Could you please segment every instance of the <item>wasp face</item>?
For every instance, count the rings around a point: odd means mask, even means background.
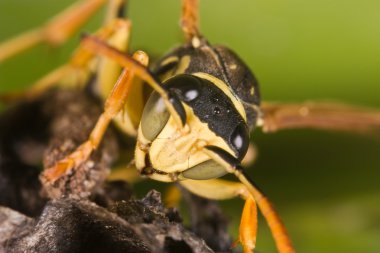
[[[204,147],[210,145],[216,146],[225,150],[240,160],[245,156],[249,143],[249,131],[243,116],[236,107],[236,101],[232,101],[231,95],[226,94],[227,91],[220,88],[211,81],[198,75],[181,74],[168,79],[164,84],[169,93],[177,97],[185,110],[186,123],[183,128],[179,129],[165,107],[163,100],[157,93],[153,93],[146,104],[143,114],[139,131],[138,142],[136,150],[136,164],[140,171],[155,179],[166,181],[174,181],[181,178],[205,179],[219,177],[227,173],[225,169],[209,158],[203,151]]]

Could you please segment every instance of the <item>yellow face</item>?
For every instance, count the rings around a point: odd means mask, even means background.
[[[206,179],[219,177],[227,173],[225,169],[212,160],[203,150],[205,146],[210,145],[219,146],[233,155],[234,153],[225,141],[210,130],[207,124],[200,121],[191,108],[184,104],[187,117],[187,123],[183,128],[179,128],[172,117],[168,114],[166,123],[154,121],[156,123],[142,120],[138,132],[138,137],[135,155],[137,169],[143,174],[155,180],[170,182],[180,180],[187,178],[198,179]],[[152,139],[148,127],[141,124],[150,124],[158,125],[162,123],[163,127],[156,137]],[[157,107],[151,108],[159,111],[160,105],[157,110]],[[159,131],[157,128],[152,131]],[[153,115],[143,115],[148,117]]]

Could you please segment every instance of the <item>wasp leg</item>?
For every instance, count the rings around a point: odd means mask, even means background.
[[[0,63],[7,59],[40,43],[46,43],[55,46],[59,46],[65,42],[92,16],[108,1],[106,0],[85,0],[74,4],[50,20],[43,26],[17,36],[14,38],[0,44]],[[124,0],[113,0],[110,4],[110,9],[112,9],[114,5],[121,5]]]
[[[376,132],[380,132],[380,111],[338,103],[320,102],[307,102],[309,103],[297,104],[263,103],[262,108],[261,106],[262,114],[261,121],[258,122],[262,127],[264,132],[274,132],[285,129],[309,128],[327,130],[343,131],[366,134],[370,134]]]
[[[64,174],[73,169],[88,159],[93,150],[94,150],[98,147],[107,128],[112,119],[121,111],[124,106],[126,100],[131,86],[133,83],[132,81],[135,74],[132,70],[124,70],[119,79],[115,85],[113,90],[105,102],[104,111],[100,116],[87,141],[80,145],[75,151],[56,163],[53,167],[46,169],[43,173],[42,180],[48,183],[53,183]],[[146,54],[140,51],[139,51],[134,54],[133,58],[142,65],[148,65],[148,58]]]
[[[144,179],[138,171],[134,163],[134,161],[132,161],[132,162],[125,166],[119,166],[112,168],[112,169],[107,179],[108,181],[120,180],[128,182],[130,184],[134,184],[139,182],[143,180]]]
[[[257,208],[255,200],[251,197],[247,197],[243,210],[240,224],[239,233],[239,240],[243,247],[245,253],[249,253],[251,252],[253,253],[256,245],[257,225]]]
[[[174,119],[178,127],[178,128],[182,128],[186,123],[186,114],[182,104],[180,103],[178,98],[175,94],[168,91],[162,86],[161,82],[154,77],[147,68],[130,57],[122,52],[106,44],[105,42],[94,36],[85,36],[82,41],[82,45],[88,50],[95,53],[108,57],[115,61],[123,67],[132,71],[135,75],[139,77],[152,87],[163,99],[167,108],[171,115]]]
[[[256,202],[251,196],[245,185],[241,183],[228,181],[219,179],[212,179],[210,180],[185,180],[180,182],[180,184],[193,193],[200,196],[211,199],[220,200],[229,199],[237,197],[240,197],[246,200],[242,214],[241,223],[240,221],[239,237],[238,241],[240,241],[244,249],[244,253],[253,253],[255,248],[256,243],[257,225],[257,213]]]
[[[214,160],[223,166],[224,166],[227,171],[235,175],[245,186],[251,195],[257,203],[259,208],[266,220],[273,236],[278,250],[281,253],[294,253],[295,251],[292,245],[291,241],[285,228],[279,216],[275,210],[273,206],[264,194],[256,187],[254,183],[245,173],[238,160],[226,151],[218,147],[214,146],[205,146],[204,152],[210,156]]]
[[[67,87],[81,87],[86,84],[90,75],[94,70],[91,69],[90,63],[94,58],[94,54],[86,50],[82,47],[78,47],[75,51],[69,62],[57,68],[37,81],[28,89],[26,91],[12,92],[0,94],[0,101],[7,103],[17,100],[24,99],[32,99],[39,96],[47,90],[56,86]],[[129,20],[114,19],[95,33],[98,37],[106,40],[123,51],[127,51],[128,42],[131,28],[131,24]],[[98,69],[99,89],[100,94],[108,94],[116,80],[115,76],[120,74],[120,66],[115,67],[113,63],[102,62]]]
[[[166,207],[174,207],[178,208],[179,207],[182,196],[182,194],[178,187],[174,184],[172,184],[167,187],[164,193],[164,202]]]
[[[190,42],[195,38],[199,38],[200,37],[199,26],[199,15],[198,0],[182,0],[182,11],[180,24],[183,31],[187,40]]]

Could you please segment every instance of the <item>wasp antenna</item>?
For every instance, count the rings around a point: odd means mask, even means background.
[[[197,0],[183,0],[182,3],[182,11],[180,24],[186,38],[189,42],[193,41],[194,38],[198,38],[200,37],[199,26],[199,1]]]

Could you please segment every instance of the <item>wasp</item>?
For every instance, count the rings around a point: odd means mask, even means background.
[[[244,170],[242,163],[248,152],[251,132],[258,127],[268,132],[294,128],[311,128],[363,132],[371,131],[380,127],[380,112],[340,104],[326,103],[284,104],[262,103],[258,81],[250,69],[237,54],[227,47],[211,44],[199,30],[198,0],[182,0],[181,25],[186,42],[171,51],[160,59],[153,68],[148,68],[149,58],[145,52],[137,51],[132,55],[127,54],[131,25],[129,20],[120,18],[120,11],[125,4],[123,0],[85,0],[53,19],[44,26],[0,45],[0,62],[5,59],[37,43],[44,42],[57,45],[61,44],[87,19],[104,4],[109,4],[104,26],[93,35],[84,35],[79,47],[69,62],[50,73],[21,95],[25,97],[36,96],[57,83],[73,83],[82,87],[96,72],[96,90],[105,101],[104,111],[99,118],[88,139],[73,152],[42,173],[41,180],[47,184],[52,184],[84,162],[99,145],[109,124],[113,121],[128,135],[136,136],[136,145],[133,164],[141,176],[164,182],[177,182],[188,190],[202,197],[219,200],[240,197],[245,200],[239,231],[239,239],[246,253],[255,251],[257,228],[257,206],[262,213],[268,224],[280,253],[296,252],[284,225],[271,203]],[[227,174],[234,174],[239,182],[223,180],[219,178]],[[146,97],[145,83],[153,91]]]

